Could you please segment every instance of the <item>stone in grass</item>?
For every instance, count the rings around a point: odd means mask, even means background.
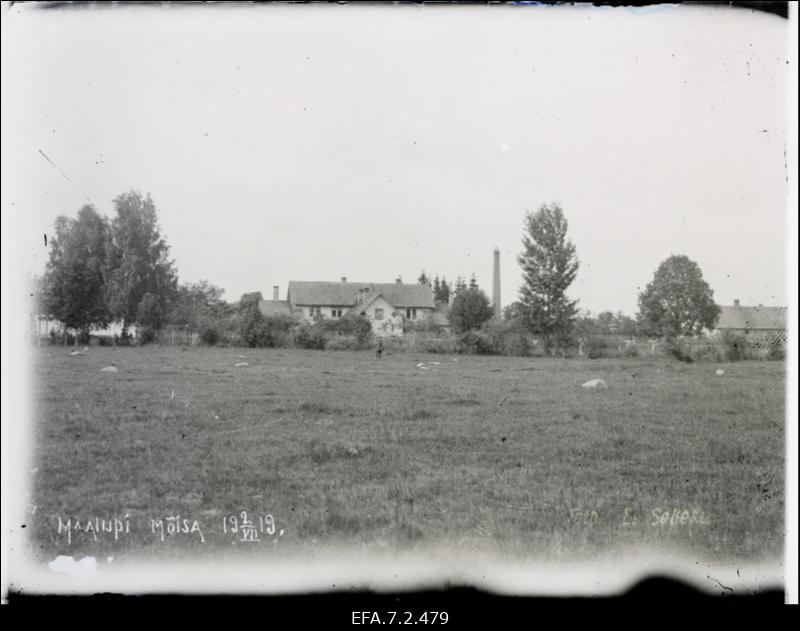
[[[715,374],[719,376],[724,375],[725,371],[722,369],[717,369],[715,372]]]
[[[250,365],[246,362],[239,362],[235,364],[235,367],[245,367]]]
[[[115,366],[107,366],[103,368],[102,367],[101,372],[105,372],[114,373],[118,372],[118,368]]]
[[[582,387],[588,389],[604,389],[608,388],[606,382],[602,379],[596,378],[598,379],[593,379],[586,382],[582,384]]]

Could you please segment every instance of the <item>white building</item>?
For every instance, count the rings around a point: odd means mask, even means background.
[[[348,315],[362,315],[368,318],[376,335],[383,336],[402,335],[404,321],[422,320],[435,315],[436,309],[431,288],[417,284],[403,284],[399,277],[395,283],[368,283],[348,282],[344,276],[339,282],[305,281],[290,281],[286,301],[279,300],[278,287],[273,288],[273,300],[260,302],[260,309],[265,316],[290,315],[306,321],[313,321],[319,317],[335,319]]]

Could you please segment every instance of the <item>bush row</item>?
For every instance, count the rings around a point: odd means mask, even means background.
[[[375,343],[370,322],[363,317],[353,316],[300,323],[290,316],[263,316],[257,309],[241,313],[236,328],[219,326],[211,322],[201,323],[200,330],[193,334],[186,331],[170,330],[153,331],[140,329],[136,338],[122,339],[118,336],[92,336],[89,342],[80,336],[76,342],[103,345],[123,345],[157,342],[164,344],[189,344],[201,342],[208,345],[263,347],[292,347],[321,350],[360,350],[372,347]],[[616,336],[601,335],[584,337],[580,340],[562,340],[555,354],[562,357],[611,358],[632,358],[656,353],[685,362],[715,362],[757,359],[784,360],[786,352],[781,344],[759,346],[742,334],[726,333],[714,338],[694,339],[677,338],[653,343],[637,342]],[[408,352],[538,357],[546,354],[541,341],[513,321],[491,321],[477,330],[471,330],[455,335],[430,322],[419,322],[406,325],[404,337],[384,339],[384,347],[389,352]],[[63,336],[53,331],[50,335],[49,344],[63,344]],[[76,341],[74,335],[69,333],[66,344],[73,345]]]

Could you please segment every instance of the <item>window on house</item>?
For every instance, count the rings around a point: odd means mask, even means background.
[[[411,308],[409,306],[406,310],[406,318],[409,319],[416,319],[417,313],[417,312],[416,308]]]
[[[337,318],[342,317],[342,312],[344,311],[340,308],[332,308],[332,317]]]
[[[317,317],[322,315],[321,308],[319,307],[310,307],[309,310],[309,316],[313,318]]]
[[[374,319],[377,320],[382,320],[384,316],[384,310],[381,308],[376,308],[374,311]]]

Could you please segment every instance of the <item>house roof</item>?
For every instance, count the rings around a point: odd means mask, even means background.
[[[764,329],[770,329],[781,330],[786,329],[786,307],[771,307],[721,306],[721,313],[716,328],[721,330],[728,329],[749,329],[753,330]]]
[[[354,306],[358,301],[359,291],[366,289],[371,298],[374,293],[379,293],[391,304],[395,307],[405,307],[434,308],[434,304],[432,291],[423,285],[411,284],[388,283],[327,282],[317,281],[289,281],[288,296],[292,304],[299,305],[326,306]]]
[[[286,315],[291,317],[292,313],[291,308],[287,301],[273,301],[261,300],[259,303],[259,308],[261,312],[265,317],[280,316]]]

